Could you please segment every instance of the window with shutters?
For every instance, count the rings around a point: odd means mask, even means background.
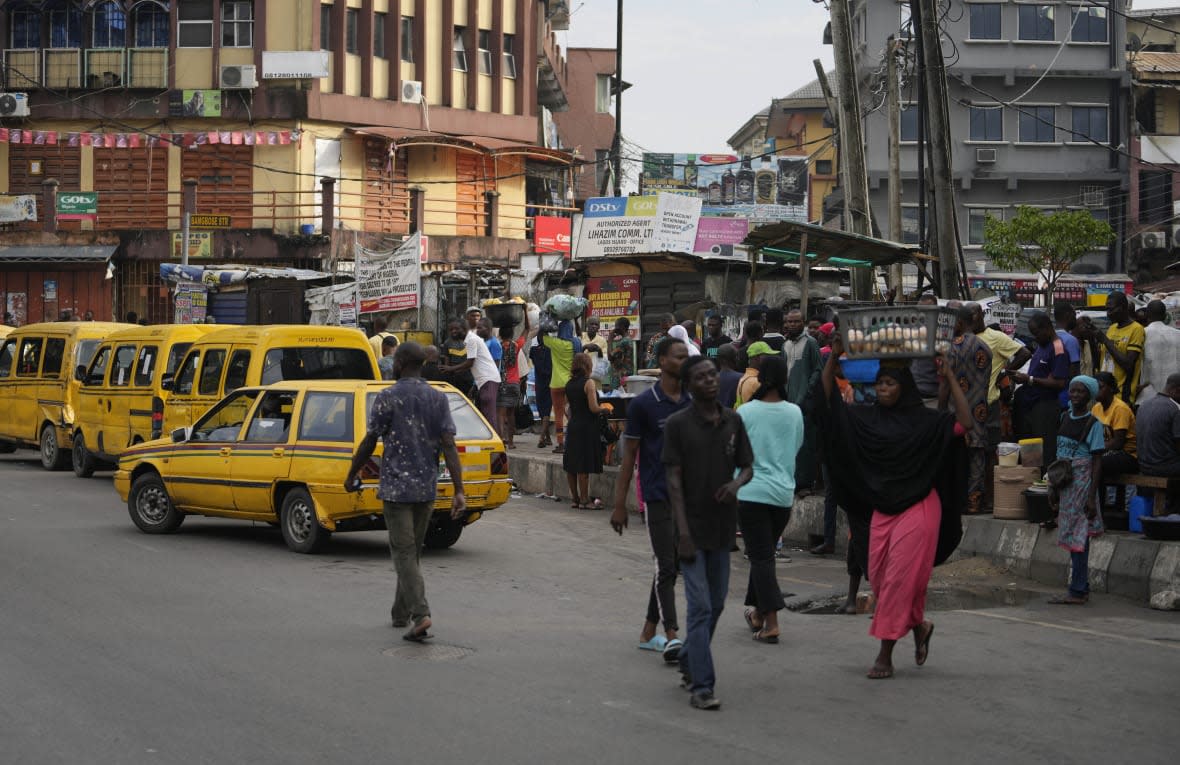
[[[40,205],[44,179],[53,178],[59,181],[59,192],[80,190],[80,148],[66,146],[63,138],[61,143],[54,145],[9,144],[8,148],[9,194],[18,195],[32,194],[37,196]],[[80,230],[80,221],[60,221],[59,228],[65,230]],[[39,222],[26,222],[13,225],[17,229],[38,229],[43,225]],[[40,175],[34,173],[36,169],[40,169]]]
[[[133,148],[94,148],[94,190],[98,192],[98,216],[97,227],[102,230],[143,229],[167,229],[170,196],[168,192],[168,152],[164,146]]]
[[[251,228],[253,224],[253,147],[242,145],[208,144],[182,150],[182,177],[198,179],[196,213],[231,215],[231,228]]]
[[[486,192],[495,190],[493,161],[490,157],[465,151],[456,151],[456,236],[483,236],[486,232]]]
[[[388,144],[383,138],[365,138],[364,148],[365,156],[364,179],[364,231],[403,234],[409,234],[409,199],[407,169],[408,155],[405,149],[391,155],[388,150]]]

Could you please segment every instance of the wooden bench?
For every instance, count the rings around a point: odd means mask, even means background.
[[[1154,490],[1154,498],[1152,510],[1153,515],[1166,515],[1167,497],[1169,488],[1175,489],[1180,487],[1180,478],[1174,478],[1151,476],[1140,474],[1118,474],[1110,476],[1102,476],[1102,484],[1107,485],[1131,485]]]

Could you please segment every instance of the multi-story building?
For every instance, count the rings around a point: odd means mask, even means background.
[[[567,97],[571,108],[553,115],[564,146],[573,150],[583,163],[575,173],[574,196],[579,207],[589,198],[602,195],[604,181],[609,179],[611,150],[615,125],[612,91],[613,78],[616,70],[616,50],[601,48],[570,48],[565,51],[568,68]]]
[[[1048,209],[1083,208],[1121,230],[1127,166],[1125,157],[1129,80],[1124,52],[1126,36],[1125,0],[1115,0],[1105,5],[1053,1],[952,0],[940,16],[946,64],[953,178],[959,233],[969,271],[988,264],[982,249],[985,216],[1009,217],[1020,204]],[[863,108],[871,111],[863,123],[873,219],[885,237],[915,243],[919,238],[917,82],[912,45],[901,94],[902,231],[888,231],[888,111],[884,106],[883,60],[888,36],[910,37],[908,0],[859,0],[853,11],[853,31]],[[1121,235],[1109,247],[1086,257],[1084,269],[1119,272],[1124,266]]]
[[[367,242],[417,231],[430,235],[429,269],[485,262],[508,266],[529,250],[527,218],[564,199],[570,153],[539,146],[541,109],[565,107],[565,69],[549,30],[550,3],[534,0],[63,0],[51,4],[8,2],[0,10],[4,98],[0,95],[0,193],[41,198],[39,220],[11,223],[0,235],[0,292],[24,291],[29,321],[104,305],[95,294],[114,286],[112,313],[134,312],[155,322],[171,317],[168,292],[159,279],[159,264],[177,256],[186,183],[195,179],[195,213],[228,217],[228,224],[189,241],[193,261],[326,267],[338,257],[350,258],[351,229]],[[53,222],[50,178],[59,192],[94,192],[97,209],[77,220]],[[5,253],[16,251],[23,264],[5,266]],[[103,283],[108,255],[113,266],[113,282]]]
[[[1180,34],[1180,8],[1147,11],[1130,11],[1127,26],[1127,58],[1132,80],[1132,107],[1129,149],[1134,158],[1130,161],[1127,200],[1128,271],[1140,281],[1151,282],[1163,277],[1165,268],[1178,259],[1176,254],[1180,247],[1180,221],[1172,203],[1180,197],[1180,55],[1177,51],[1177,38]]]

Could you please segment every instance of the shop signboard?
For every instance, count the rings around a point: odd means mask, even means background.
[[[749,221],[745,218],[723,217],[702,217],[699,222],[693,249],[694,254],[706,257],[732,257],[734,253],[734,246],[741,243],[749,232]]]
[[[222,117],[222,90],[198,89],[196,90],[176,90],[171,92],[169,99],[169,116],[176,118],[197,117]]]
[[[534,243],[536,252],[541,254],[550,253],[561,253],[568,257],[571,251],[571,219],[566,217],[548,216],[535,216],[534,221]]]
[[[591,277],[587,279],[584,295],[589,302],[588,311],[589,316],[599,318],[603,333],[607,333],[618,319],[624,317],[630,321],[632,338],[637,339],[639,335],[640,323],[639,319],[640,279],[638,275]]]
[[[650,252],[655,229],[655,219],[658,203],[656,196],[590,198],[585,204],[574,255],[575,259]]]
[[[209,231],[191,231],[189,235],[188,248],[188,255],[189,259],[200,258],[211,258],[213,253],[213,233]],[[182,260],[184,236],[182,232],[172,232],[172,259]]]
[[[692,252],[695,242],[701,207],[701,199],[678,195],[664,193],[657,196],[656,218],[652,249],[658,252]]]
[[[95,220],[97,216],[98,192],[58,191],[56,195],[56,213],[58,220]]]
[[[6,224],[37,220],[37,210],[36,197],[32,195],[12,195],[0,194],[0,224]]]

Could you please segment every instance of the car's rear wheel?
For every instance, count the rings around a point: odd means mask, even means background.
[[[464,528],[464,522],[449,518],[445,520],[432,521],[425,536],[425,547],[432,549],[445,549],[454,545],[459,539]]]
[[[288,547],[294,552],[308,554],[318,552],[327,542],[330,537],[330,532],[319,524],[312,499],[306,489],[296,488],[290,490],[284,497],[280,512],[280,527],[283,538]]]
[[[86,447],[83,435],[80,432],[75,435],[72,448],[73,455],[72,459],[74,472],[77,477],[83,478],[87,478],[92,476],[95,470],[95,462],[93,458]]]
[[[61,450],[57,435],[57,430],[51,423],[43,426],[40,437],[40,457],[43,468],[50,471],[59,471],[65,468],[70,458],[70,454]]]
[[[143,474],[134,480],[128,496],[128,509],[132,520],[141,531],[150,534],[174,533],[183,522],[185,517],[184,513],[177,509],[171,500],[161,477],[154,472]]]

